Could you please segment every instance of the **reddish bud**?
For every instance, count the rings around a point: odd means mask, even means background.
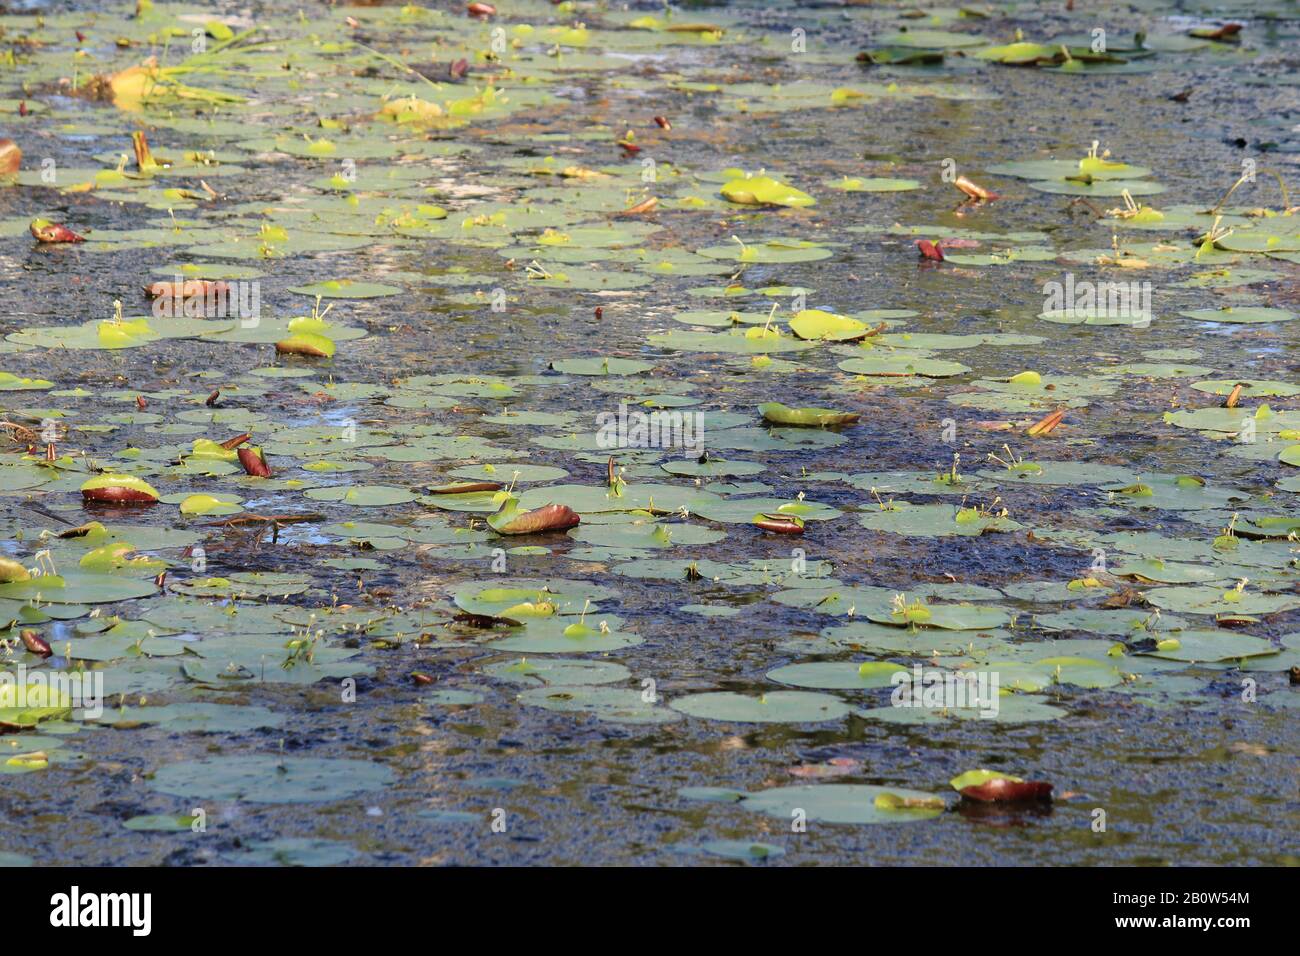
[[[48,657],[52,655],[52,650],[49,644],[34,630],[22,630],[20,634],[22,642],[28,651],[41,657]]]
[[[262,454],[250,448],[240,447],[237,451],[239,461],[247,474],[254,477],[270,478],[272,473]]]
[[[916,245],[922,257],[929,260],[940,261],[944,261],[944,256],[941,249],[938,244],[929,240],[916,240]]]
[[[72,231],[64,225],[46,222],[42,220],[34,220],[30,226],[31,233],[38,242],[47,244],[70,243],[76,243],[85,242],[84,238]]]

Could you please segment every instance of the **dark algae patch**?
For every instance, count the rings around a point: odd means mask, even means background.
[[[680,8],[539,0],[465,6],[140,3],[18,4],[0,16],[0,763],[6,806],[36,808],[0,840],[4,863],[275,865],[440,864],[1295,864],[1300,424],[1296,59],[1300,29],[1293,3],[986,3],[970,7],[738,3]]]

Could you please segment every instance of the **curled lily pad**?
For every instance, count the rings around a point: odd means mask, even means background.
[[[566,505],[550,504],[531,510],[519,510],[516,499],[511,498],[504,503],[500,511],[490,517],[487,522],[497,533],[505,535],[518,535],[567,530],[578,525],[581,520],[580,516]]]
[[[81,485],[82,496],[88,502],[92,502],[117,505],[148,505],[158,503],[159,493],[144,480],[134,476],[105,474],[88,480]]]
[[[864,322],[847,316],[815,309],[805,309],[798,312],[790,321],[790,328],[799,338],[812,340],[851,341],[861,339],[873,333],[873,329]]]
[[[854,424],[860,419],[859,414],[812,407],[792,408],[778,402],[769,402],[759,406],[759,410],[764,419],[775,424],[805,427],[830,427]]]
[[[784,183],[765,175],[752,175],[730,180],[721,187],[721,195],[730,202],[747,205],[771,205],[797,207],[808,207],[816,204],[816,200],[807,194]]]
[[[1050,800],[1053,787],[1051,783],[1041,781],[1027,782],[1021,778],[986,770],[967,771],[949,782],[965,799],[980,802],[1030,802]]]
[[[276,353],[314,357],[330,358],[335,354],[336,346],[333,340],[319,333],[302,331],[294,334],[285,339],[275,342]]]

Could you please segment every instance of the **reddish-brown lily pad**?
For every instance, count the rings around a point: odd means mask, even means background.
[[[48,657],[52,655],[52,650],[49,644],[34,630],[21,630],[20,635],[21,639],[25,647],[28,651],[41,657]]]
[[[942,250],[938,244],[929,240],[919,239],[915,243],[922,257],[923,258],[936,261],[944,261],[944,256]]]
[[[247,447],[239,447],[237,451],[238,459],[247,474],[254,477],[271,477],[272,473],[270,468],[261,452]]]
[[[501,535],[517,535],[566,530],[580,524],[581,517],[567,505],[551,504],[529,511],[519,511],[514,501],[509,501],[503,507],[501,511],[489,518],[489,525]]]
[[[984,803],[1001,802],[1033,802],[1050,801],[1052,797],[1053,784],[1043,781],[1021,781],[1005,778],[996,778],[979,785],[965,787],[959,791],[962,798]]]
[[[487,481],[467,481],[427,487],[426,491],[430,494],[437,495],[462,494],[500,491],[503,487],[502,483]]]
[[[221,281],[213,281],[196,279],[178,281],[166,280],[155,282],[145,288],[146,293],[150,298],[157,299],[187,300],[202,299],[228,294],[230,290],[228,283]]]
[[[804,522],[796,517],[782,515],[758,514],[753,521],[756,527],[772,533],[783,534],[802,534],[804,530]]]
[[[21,166],[22,150],[9,138],[0,138],[0,175],[10,175],[18,172]]]
[[[84,501],[88,502],[127,505],[155,505],[159,499],[159,493],[151,486],[141,479],[131,476],[106,474],[89,480],[82,485],[81,490]]]
[[[84,238],[63,225],[54,223],[41,219],[35,219],[30,225],[31,234],[39,242],[44,244],[77,243],[85,242]]]

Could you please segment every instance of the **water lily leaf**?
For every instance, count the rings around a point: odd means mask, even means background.
[[[1250,588],[1245,590],[1216,588],[1204,585],[1177,585],[1152,589],[1145,594],[1149,603],[1160,608],[1181,613],[1210,614],[1271,614],[1300,607],[1300,597],[1292,597],[1285,594],[1270,594]]]
[[[629,632],[620,632],[618,628],[621,622],[617,617],[605,614],[589,614],[592,620],[581,619],[575,622],[571,616],[530,618],[525,615],[526,627],[509,635],[489,642],[488,646],[495,650],[508,651],[523,654],[564,654],[608,652],[638,645],[643,639]],[[518,614],[519,605],[504,610],[503,615]]]
[[[1180,315],[1201,321],[1236,324],[1256,324],[1292,321],[1297,318],[1297,314],[1284,309],[1255,306],[1247,307],[1225,306],[1217,309],[1205,309],[1181,311]]]
[[[43,379],[30,378],[18,376],[12,373],[0,371],[0,391],[18,391],[41,390],[53,388],[53,383]]]
[[[870,824],[916,822],[937,818],[943,814],[943,808],[934,804],[935,795],[902,788],[844,784],[810,784],[768,789],[745,795],[739,802],[740,808],[756,811],[784,821],[793,820],[795,812],[801,810],[809,821],[843,824]],[[897,806],[888,800],[878,804],[877,797],[891,795],[901,801],[915,801],[912,805]]]
[[[1039,160],[1003,163],[988,167],[988,172],[995,175],[1009,176],[1032,180],[1064,180],[1084,172],[1094,180],[1109,180],[1140,179],[1149,175],[1152,171],[1146,167],[1111,162],[1089,164],[1085,169],[1078,160]]]
[[[332,501],[362,507],[380,507],[414,501],[417,496],[407,489],[381,485],[355,485],[353,486],[336,486],[309,489],[305,493],[308,498],[319,501]]]
[[[877,39],[883,45],[900,47],[934,49],[956,49],[983,45],[987,42],[983,37],[973,34],[958,33],[932,29],[912,29],[908,28],[879,35]]]
[[[693,460],[670,461],[662,463],[659,467],[671,474],[692,477],[711,478],[742,477],[758,474],[766,470],[764,465],[754,462],[709,458],[703,461]]]
[[[582,712],[606,721],[636,724],[659,724],[681,720],[681,715],[667,708],[645,700],[640,690],[574,685],[570,686],[550,686],[528,690],[519,695],[519,700],[525,704],[565,712]]]
[[[150,596],[158,591],[152,580],[135,580],[123,575],[66,572],[61,575],[43,575],[0,585],[0,598],[11,598],[25,601],[34,599],[41,603],[72,604],[102,604]]]
[[[590,376],[604,376],[608,375],[621,376],[638,375],[653,369],[653,364],[644,361],[607,357],[600,358],[572,359],[555,360],[551,364],[552,369],[560,373]]]
[[[840,179],[827,181],[826,186],[848,192],[896,192],[912,190],[921,188],[922,184],[918,180],[882,177],[874,177],[862,178],[845,176]],[[912,53],[906,59],[910,60],[923,54]],[[890,62],[899,62],[899,60],[894,60]]]
[[[870,354],[845,360],[837,364],[839,368],[850,373],[869,376],[947,378],[971,371],[970,367],[957,362],[919,356],[913,351],[907,350],[892,353]]]
[[[884,531],[896,534],[928,537],[951,536],[976,536],[991,532],[1007,532],[1019,530],[1024,526],[1000,513],[983,512],[977,509],[943,504],[916,504],[901,500],[891,500],[882,505],[872,508],[860,514],[859,521],[862,527],[875,531]]]
[[[399,287],[370,282],[344,279],[340,280],[327,280],[307,285],[291,287],[288,291],[293,293],[324,298],[338,298],[365,299],[391,296],[401,294],[403,290]]]
[[[803,192],[766,175],[749,175],[728,181],[721,188],[721,195],[730,202],[745,205],[772,205],[794,207],[808,207],[816,204],[816,199]]]
[[[1025,781],[1019,778],[983,771],[972,771],[953,779],[952,784],[961,794],[963,799],[986,803],[1042,802],[1050,800],[1053,787],[1051,783],[1040,781]],[[973,776],[986,778],[962,783],[964,779]]]
[[[802,340],[792,335],[784,334],[776,327],[749,329],[760,334],[750,335],[735,329],[716,333],[688,331],[671,331],[653,334],[647,337],[647,343],[658,347],[681,351],[727,353],[757,355],[806,350],[816,348],[816,342]]]
[[[778,402],[770,402],[757,406],[764,419],[775,424],[805,427],[831,427],[855,424],[861,416],[857,413],[841,412],[830,409],[809,407],[792,408]]]
[[[612,599],[616,595],[613,590],[590,582],[555,579],[511,578],[504,580],[470,581],[458,586],[452,594],[457,607],[470,613],[501,617],[507,610],[524,603],[543,603],[553,606],[553,613],[563,615],[581,614],[588,605],[593,613],[598,611],[600,602]]]
[[[1178,632],[1170,641],[1162,641],[1151,649],[1136,652],[1168,660],[1209,663],[1232,661],[1276,654],[1279,650],[1270,641],[1225,630],[1187,630]]]
[[[498,534],[515,535],[561,531],[577,526],[581,520],[578,514],[565,504],[548,504],[532,510],[522,510],[518,508],[516,500],[512,498],[503,503],[501,510],[488,519],[488,523]]]
[[[855,710],[854,714],[865,719],[909,725],[985,720],[1001,723],[1025,723],[1055,720],[1067,716],[1067,711],[1025,694],[1003,694],[997,701],[997,714],[991,713],[992,707],[944,708],[928,708],[920,706],[892,706]]]
[[[790,691],[777,691],[755,696],[725,692],[695,694],[677,698],[669,704],[673,709],[694,717],[734,722],[757,723],[808,723],[838,720],[848,713],[849,707],[835,697],[825,694]]]
[[[631,673],[624,665],[612,662],[557,658],[530,659],[521,657],[516,660],[487,665],[484,669],[484,674],[512,683],[536,687],[551,685],[596,685],[622,682],[631,678]]]
[[[886,610],[865,608],[860,610],[869,620],[879,623],[904,626],[915,625],[953,630],[991,630],[1008,623],[1010,618],[1006,611],[1001,608],[969,604],[933,604],[917,603],[902,610],[892,609]]]
[[[169,731],[207,733],[243,733],[282,726],[286,720],[283,715],[277,714],[264,707],[206,703],[180,703],[160,706],[106,709],[99,722],[122,729],[159,724]]]
[[[1135,507],[1174,510],[1192,510],[1218,508],[1230,506],[1232,502],[1247,500],[1250,496],[1244,492],[1210,486],[1200,477],[1184,475],[1141,475],[1135,482],[1122,486],[1105,486],[1103,490],[1108,492],[1111,500]]]
[[[725,523],[749,523],[757,512],[789,518],[797,518],[801,521],[824,521],[833,519],[841,514],[839,510],[825,504],[798,499],[787,500],[761,497],[726,500],[707,500],[696,496],[686,504],[690,512],[707,520]]]
[[[798,312],[790,321],[791,331],[800,338],[812,340],[849,341],[859,339],[871,334],[871,328],[864,322],[846,316],[815,309],[805,309]]]
[[[710,258],[731,260],[748,264],[770,264],[810,262],[828,258],[833,254],[831,250],[810,241],[794,239],[774,238],[747,243],[737,242],[728,245],[712,246],[697,250],[697,254]]]
[[[894,675],[899,673],[908,674],[907,668],[894,663],[869,661],[861,664],[849,662],[818,662],[786,665],[769,671],[766,675],[768,679],[787,685],[806,688],[843,690],[887,687],[894,683]]]

